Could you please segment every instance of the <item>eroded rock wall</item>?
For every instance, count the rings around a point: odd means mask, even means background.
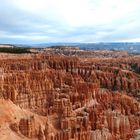
[[[37,117],[31,116],[27,118],[25,117],[21,118],[18,122],[12,123],[10,128],[17,133],[25,136],[30,139],[38,138],[40,140],[115,140],[119,140],[121,139],[128,140],[134,136],[135,130],[140,128],[140,102],[139,104],[140,77],[138,73],[138,65],[132,65],[132,62],[138,63],[138,58],[133,58],[133,62],[129,57],[122,60],[118,58],[112,58],[99,60],[97,59],[74,57],[70,57],[58,55],[52,55],[52,56],[41,54],[43,55],[33,55],[28,58],[16,59],[0,60],[0,97],[6,100],[10,100],[22,109],[29,111],[40,116],[44,116],[47,120],[43,125],[41,120],[36,124]]]

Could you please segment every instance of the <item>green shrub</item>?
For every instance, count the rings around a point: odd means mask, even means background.
[[[0,48],[0,52],[5,53],[14,53],[18,54],[25,53],[30,53],[30,52],[29,48],[17,47],[13,47],[15,48]]]

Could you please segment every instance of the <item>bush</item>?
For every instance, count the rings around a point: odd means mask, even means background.
[[[19,47],[16,47],[12,48],[0,48],[0,52],[5,53],[15,53],[19,54],[24,53],[30,53],[30,52],[29,48],[23,48]]]

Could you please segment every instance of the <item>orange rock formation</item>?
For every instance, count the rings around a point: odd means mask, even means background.
[[[49,55],[47,51],[43,53],[34,54],[12,55],[3,54],[0,60],[0,118],[1,125],[0,128],[0,138],[20,140],[24,139],[46,140],[122,140],[129,140],[135,137],[135,131],[140,128],[140,74],[140,56],[130,55],[125,53],[113,55],[114,52],[86,52],[78,50],[75,56],[56,55],[54,51],[50,49],[52,55]],[[89,53],[89,57],[86,56]]]

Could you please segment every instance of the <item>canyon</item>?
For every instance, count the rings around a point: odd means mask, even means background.
[[[53,48],[46,48],[41,50],[31,49],[32,53],[24,54],[13,54],[1,53],[0,56],[0,140],[60,140],[140,140],[140,55],[130,54],[124,51],[106,51],[108,50],[92,51],[80,50],[79,48],[59,47],[55,47]]]

